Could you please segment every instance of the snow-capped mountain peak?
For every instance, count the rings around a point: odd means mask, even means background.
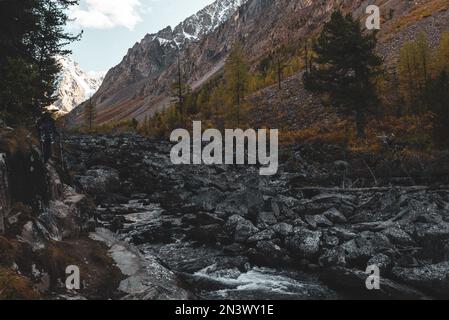
[[[216,1],[189,17],[177,25],[173,30],[169,27],[160,31],[156,34],[149,35],[152,41],[153,40],[157,39],[161,45],[168,45],[176,47],[181,46],[187,41],[194,41],[198,40],[203,36],[213,31],[232,16],[240,6],[247,2],[249,0],[216,0]]]
[[[50,109],[57,110],[62,113],[67,113],[77,106],[91,97],[99,88],[105,76],[105,72],[84,72],[79,65],[69,57],[57,57],[58,62],[61,66],[61,72],[58,81],[58,87],[56,93],[58,100],[53,105],[49,107]]]
[[[169,26],[156,33],[148,34],[139,42],[135,43],[133,47],[129,49],[127,53],[119,64],[108,71],[102,84],[94,96],[93,99],[98,109],[103,109],[105,113],[110,110],[110,106],[120,101],[122,102],[127,99],[131,101],[139,96],[156,96],[162,93],[168,80],[171,76],[171,71],[180,51],[182,52],[187,46],[199,43],[201,39],[213,33],[231,19],[248,0],[217,0],[183,21],[173,28]],[[78,121],[82,120],[83,104],[71,112],[71,116]],[[122,113],[118,113],[106,116],[104,121],[118,120],[122,119]]]
[[[185,39],[192,40],[192,39],[197,40],[202,36],[213,31],[232,16],[242,4],[248,1],[246,0],[218,0],[204,8],[195,14],[189,17],[181,23],[174,29],[175,39],[176,43],[182,43]]]

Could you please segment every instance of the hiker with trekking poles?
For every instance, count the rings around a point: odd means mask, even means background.
[[[37,128],[40,139],[41,145],[41,149],[44,163],[46,163],[52,158],[53,154],[53,146],[56,142],[57,137],[59,141],[59,146],[61,154],[61,163],[63,160],[61,139],[56,127],[55,121],[50,112],[48,110],[42,114],[41,118],[37,122]]]

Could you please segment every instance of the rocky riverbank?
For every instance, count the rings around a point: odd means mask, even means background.
[[[124,295],[117,289],[123,276],[108,253],[107,247],[100,242],[90,239],[88,231],[92,223],[93,203],[88,196],[79,193],[71,187],[58,160],[55,159],[46,164],[42,162],[39,145],[30,132],[23,130],[11,130],[0,132],[0,300],[9,299],[98,299],[117,298]],[[79,291],[66,290],[66,269],[70,266],[78,267],[82,276]]]
[[[169,159],[170,145],[162,142],[153,142],[134,135],[110,136],[73,135],[66,139],[68,167],[79,189],[93,198],[96,205],[94,216],[97,230],[107,230],[121,246],[129,249],[139,261],[140,270],[128,273],[129,279],[120,286],[128,289],[128,298],[303,299],[362,297],[371,298],[449,298],[449,188],[411,186],[343,189],[323,180],[324,176],[340,177],[342,172],[326,172],[315,163],[308,163],[296,153],[290,154],[288,161],[281,161],[279,173],[272,177],[260,177],[256,167],[240,166],[173,166]],[[365,286],[365,271],[368,265],[377,265],[381,272],[381,290],[368,291]],[[124,260],[117,253],[119,248],[109,243],[117,264]],[[303,180],[308,180],[308,188],[301,185]]]

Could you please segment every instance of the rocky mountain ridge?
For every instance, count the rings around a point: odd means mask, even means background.
[[[337,8],[361,18],[365,16],[365,1],[357,0],[346,1],[330,0],[324,2],[315,2],[308,0],[279,0],[275,1],[257,0],[249,0],[241,5],[233,15],[229,12],[228,19],[212,30],[197,38],[186,37],[193,41],[186,41],[181,50],[182,67],[187,81],[193,90],[199,88],[223,68],[228,52],[236,41],[241,41],[254,70],[263,57],[270,53],[275,45],[286,44],[299,49],[318,32],[323,24]],[[119,65],[110,70],[102,86],[93,97],[99,111],[97,120],[99,124],[131,118],[143,119],[144,115],[151,115],[171,104],[171,87],[177,75],[177,41],[171,28],[167,28],[154,35],[147,35],[140,44],[136,44],[128,53]],[[416,1],[412,2],[378,0],[373,2],[381,7],[383,26],[379,34],[380,51],[388,61],[393,61],[402,43],[408,39],[407,30],[413,29],[416,24],[421,24],[420,28],[432,27],[436,31],[435,38],[448,24],[442,20],[434,21],[437,16],[446,15],[449,4],[447,0]],[[79,124],[82,107],[71,114],[71,121]],[[174,29],[185,30],[189,27],[183,26]]]
[[[188,18],[173,28],[169,26],[154,34],[147,34],[141,41],[130,48],[120,64],[109,70],[102,85],[93,97],[99,111],[98,122],[102,123],[112,120],[119,120],[136,116],[134,108],[129,109],[124,106],[118,110],[119,114],[105,115],[110,112],[114,105],[125,103],[131,98],[149,105],[144,101],[148,91],[154,91],[153,97],[161,93],[168,88],[158,89],[151,85],[158,81],[157,78],[173,65],[176,61],[179,50],[184,51],[188,46],[198,42],[206,35],[213,32],[229,19],[246,0],[218,0]],[[79,120],[82,113],[81,110],[75,110],[73,115],[75,119]]]
[[[63,114],[65,114],[71,111],[76,107],[90,98],[99,88],[104,78],[104,72],[94,73],[89,73],[84,71],[77,62],[76,62],[70,57],[58,57],[58,62],[61,66],[61,72],[58,79],[57,89],[56,94],[58,99],[48,108],[54,110],[55,110]]]

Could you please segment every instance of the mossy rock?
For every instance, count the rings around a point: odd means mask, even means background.
[[[39,152],[39,142],[33,138],[29,131],[21,128],[1,137],[0,138],[0,153],[6,153],[8,169],[10,196],[13,201],[22,202],[36,208],[41,200],[48,202],[49,196],[48,184],[45,167],[41,160]]]
[[[28,279],[10,270],[4,268],[0,268],[0,300],[36,300],[41,298],[40,294],[35,290],[31,284]]]
[[[74,248],[62,242],[50,241],[47,245],[45,249],[36,252],[36,259],[35,261],[38,266],[42,268],[50,275],[53,286],[57,284],[59,279],[65,279],[66,276],[65,271],[67,266],[72,265],[79,265],[80,261],[74,256]],[[80,268],[84,267],[80,264]]]
[[[16,202],[12,204],[12,207],[8,217],[14,217],[15,222],[11,223],[6,222],[6,230],[5,234],[10,238],[14,238],[22,232],[23,227],[26,223],[35,219],[33,215],[32,208],[20,202]]]
[[[35,262],[38,268],[44,270],[50,275],[51,283],[51,289],[62,294],[66,293],[64,288],[59,285],[64,282],[67,276],[65,272],[68,266],[72,265],[79,266],[82,286],[78,293],[89,299],[100,299],[117,298],[119,294],[117,289],[121,281],[124,277],[120,271],[115,265],[114,261],[108,254],[108,248],[103,244],[87,238],[81,238],[59,242],[49,242],[46,248],[37,252]]]
[[[11,267],[14,262],[14,261],[16,254],[16,246],[14,242],[5,238],[0,236],[0,266]]]

